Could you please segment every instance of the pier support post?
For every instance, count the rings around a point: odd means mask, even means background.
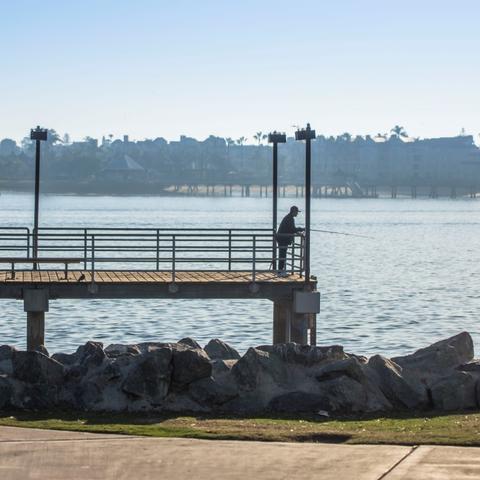
[[[48,312],[49,308],[49,299],[48,290],[44,289],[26,289],[23,291],[24,307],[24,311],[27,312],[27,350],[34,350],[40,346],[45,344],[45,312]]]
[[[290,327],[292,307],[292,302],[289,300],[279,300],[273,302],[273,344],[286,343],[290,341]]]
[[[316,345],[316,315],[320,310],[320,296],[319,292],[304,291],[296,291],[293,298],[285,298],[274,300],[273,313],[273,344],[293,342],[304,345]]]
[[[36,350],[40,345],[44,345],[45,341],[45,312],[27,312],[27,350]]]

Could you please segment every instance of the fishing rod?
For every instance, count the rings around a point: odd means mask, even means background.
[[[342,232],[317,229],[310,228],[312,229],[309,230],[316,232],[333,234],[358,237],[371,239],[374,238],[369,236],[358,234],[354,234]]]

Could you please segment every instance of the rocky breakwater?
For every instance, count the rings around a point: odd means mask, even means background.
[[[344,352],[341,346],[303,346],[291,343],[251,348],[241,357],[235,349],[219,340],[212,340],[203,348],[192,339],[187,338],[175,343],[143,343],[132,345],[110,345],[104,349],[100,342],[88,342],[72,354],[58,353],[50,356],[45,348],[34,351],[20,351],[7,345],[0,346],[0,410],[18,409],[37,410],[57,408],[98,411],[155,411],[240,414],[261,413],[315,413],[326,410],[330,415],[397,410],[433,410],[450,411],[480,408],[480,361],[475,361],[472,338],[465,332],[405,356],[392,358],[376,355],[369,358]]]

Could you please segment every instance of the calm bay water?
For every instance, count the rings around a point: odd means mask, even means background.
[[[318,344],[342,344],[349,351],[361,354],[383,353],[389,356],[410,351],[464,330],[472,333],[477,351],[480,346],[480,203],[474,200],[421,199],[411,200],[340,200],[314,199],[312,205],[312,227],[369,235],[371,239],[312,233],[312,273],[318,276],[319,289],[322,294],[321,313],[318,318]],[[94,300],[70,301],[51,301],[46,323],[47,348],[51,351],[71,351],[89,339],[105,342],[174,341],[189,335],[203,344],[213,337],[221,338],[243,351],[250,346],[271,342],[272,305],[269,301],[169,300]],[[41,197],[41,226],[104,227],[268,227],[271,223],[271,198],[84,197],[51,195]],[[22,301],[1,300],[0,341],[25,348],[25,316]],[[0,226],[31,226],[33,206],[32,195],[2,194],[0,198]],[[287,212],[290,205],[297,203],[302,209],[302,199],[283,199],[279,199],[279,213]],[[301,225],[304,218],[300,215],[296,224]]]

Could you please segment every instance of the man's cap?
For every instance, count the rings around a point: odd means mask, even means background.
[[[301,210],[296,206],[292,206],[290,209],[291,214],[294,211],[301,212]]]

